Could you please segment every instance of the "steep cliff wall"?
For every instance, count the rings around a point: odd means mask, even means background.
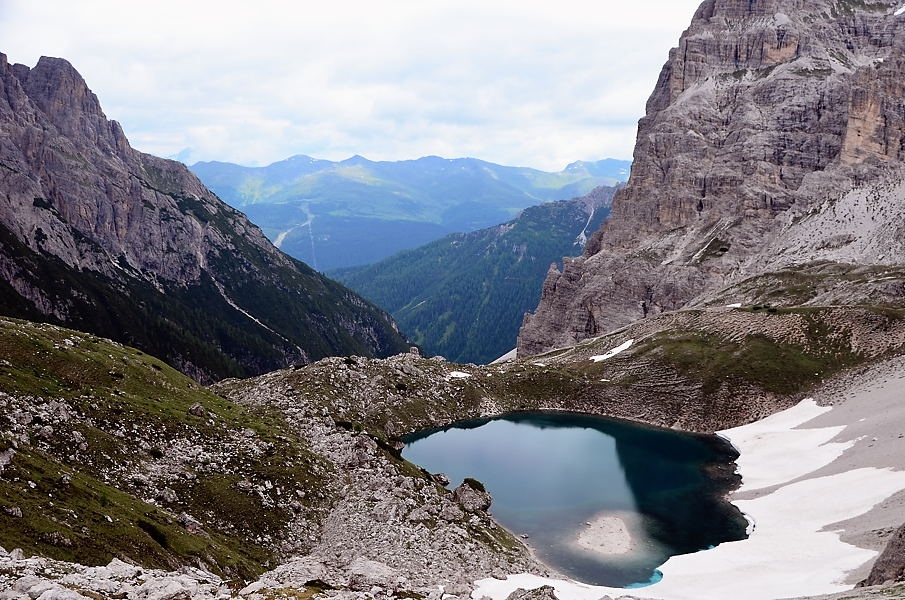
[[[707,0],[702,4],[664,67],[640,123],[629,184],[615,197],[612,216],[590,242],[583,257],[565,260],[563,271],[550,270],[536,313],[527,316],[520,334],[519,354],[529,355],[597,335],[644,317],[706,300],[708,294],[743,279],[797,263],[824,259],[823,250],[846,246],[849,262],[884,264],[898,263],[900,254],[877,250],[883,244],[869,243],[880,234],[897,240],[903,224],[887,218],[871,227],[864,224],[880,205],[899,207],[904,204],[900,186],[905,130],[905,15],[895,15],[902,3],[897,0]],[[855,205],[847,192],[872,198],[847,215],[854,221],[823,219],[818,225],[809,219],[837,202]],[[789,237],[807,238],[806,248],[783,260]]]
[[[387,315],[348,290],[278,251],[242,214],[224,204],[181,164],[132,150],[118,123],[107,120],[96,97],[66,60],[43,57],[34,68],[12,64],[0,53],[0,311],[7,315],[54,322],[116,339],[156,354],[200,380],[252,374],[335,354],[389,355],[408,347]]]

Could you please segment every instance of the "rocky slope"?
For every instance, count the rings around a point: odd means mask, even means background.
[[[905,211],[902,186],[905,130],[905,52],[905,17],[897,0],[756,0],[708,0],[703,2],[664,67],[640,124],[629,184],[615,197],[612,216],[590,242],[583,257],[566,260],[562,271],[549,274],[538,309],[526,318],[520,334],[519,354],[528,355],[573,343],[654,314],[704,302],[724,286],[818,260],[851,265],[900,265]],[[867,283],[834,296],[844,303],[901,303],[901,296],[884,283]],[[816,295],[803,301],[813,305],[825,299]]]
[[[441,584],[448,593],[466,597],[476,579],[513,572],[545,572],[516,538],[494,524],[487,511],[493,500],[467,483],[451,491],[436,477],[399,458],[400,437],[410,432],[517,410],[556,409],[618,416],[654,424],[706,432],[744,423],[790,405],[827,380],[905,351],[905,313],[864,308],[782,309],[748,307],[699,309],[656,316],[625,329],[533,360],[479,367],[457,365],[408,353],[385,359],[336,357],[246,380],[228,379],[206,389],[142,352],[91,335],[51,326],[0,318],[0,547],[0,598],[36,597],[48,590],[72,599],[119,594],[137,598],[228,597],[273,598],[321,595],[345,598],[434,597]],[[887,563],[893,578],[900,565],[893,556]],[[719,475],[736,482],[729,469]]]
[[[135,579],[143,570],[184,568],[189,581],[201,571],[206,584],[239,590],[268,568],[282,566],[268,578],[292,577],[297,586],[313,580],[339,588],[369,589],[377,583],[392,590],[428,592],[438,584],[466,592],[472,580],[512,569],[545,572],[514,537],[494,524],[487,512],[491,498],[467,484],[449,491],[427,473],[400,459],[392,439],[382,430],[391,410],[420,412],[443,396],[458,397],[462,387],[444,377],[454,366],[405,354],[386,360],[327,358],[308,368],[283,371],[252,380],[225,380],[212,392],[142,352],[90,335],[50,325],[0,319],[0,499],[0,546],[19,552],[0,559],[13,562],[34,555],[96,567],[123,560],[142,568],[120,566],[97,574],[97,579]],[[412,394],[397,396],[392,406],[382,401],[402,377],[413,382]],[[0,568],[0,593],[20,578]],[[400,434],[411,423],[399,420]],[[306,558],[285,564],[293,555]]]
[[[0,289],[0,309],[4,314],[65,324],[127,342],[159,356],[200,380],[256,373],[333,354],[388,355],[407,347],[388,316],[346,289],[276,250],[242,214],[226,206],[181,164],[137,152],[130,147],[118,123],[106,119],[97,99],[74,68],[65,60],[43,57],[34,68],[11,64],[0,54]]]

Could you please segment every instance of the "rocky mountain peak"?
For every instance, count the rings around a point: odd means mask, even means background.
[[[897,0],[854,1],[848,0],[708,0],[702,4],[664,66],[639,125],[630,180],[614,199],[612,217],[588,243],[584,257],[565,261],[563,273],[550,273],[538,311],[527,317],[519,338],[522,355],[576,342],[658,312],[680,308],[718,288],[765,271],[776,255],[763,255],[769,242],[821,203],[859,186],[893,177],[903,158],[905,70],[902,36],[905,18],[895,14],[902,3]],[[815,249],[823,236],[838,236],[841,230],[824,230],[813,236]],[[880,260],[877,255],[864,255],[864,262]]]
[[[122,155],[128,147],[128,143],[119,123],[107,120],[96,95],[91,91],[83,78],[66,59],[42,56],[34,68],[18,64],[14,65],[12,72],[19,82],[28,98],[47,116],[60,133],[72,139],[86,140],[106,151],[115,151]]]
[[[119,124],[106,118],[98,99],[67,60],[43,57],[34,68],[9,64],[5,56],[0,61],[0,311],[9,316],[49,320],[123,341],[159,355],[201,380],[258,372],[337,353],[388,354],[409,347],[386,314],[277,250],[245,216],[224,204],[182,164],[132,150]]]

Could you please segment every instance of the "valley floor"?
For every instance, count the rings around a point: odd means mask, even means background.
[[[836,380],[796,406],[755,423],[722,432],[742,452],[738,462],[744,483],[731,499],[752,521],[754,528],[748,540],[723,544],[709,551],[675,557],[661,567],[665,578],[653,586],[631,591],[633,597],[648,597],[669,600],[708,598],[750,600],[837,593],[848,590],[867,575],[871,565],[905,515],[905,389],[905,359],[897,358]],[[506,578],[481,580],[473,596],[504,600],[514,589],[553,585],[560,600],[598,600],[602,595],[623,596],[627,590],[604,588],[522,574]],[[842,593],[841,597],[877,597],[866,591]]]

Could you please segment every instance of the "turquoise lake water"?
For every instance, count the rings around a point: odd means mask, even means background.
[[[723,499],[737,482],[732,462],[738,454],[719,437],[683,433],[587,415],[542,412],[511,415],[495,419],[464,423],[407,437],[403,457],[433,473],[446,473],[454,488],[467,476],[481,481],[494,498],[490,511],[496,520],[516,535],[527,535],[526,541],[542,561],[571,578],[587,583],[617,587],[635,587],[658,581],[660,574],[657,568],[671,556],[706,549],[726,541],[744,539],[747,522],[738,510]]]

